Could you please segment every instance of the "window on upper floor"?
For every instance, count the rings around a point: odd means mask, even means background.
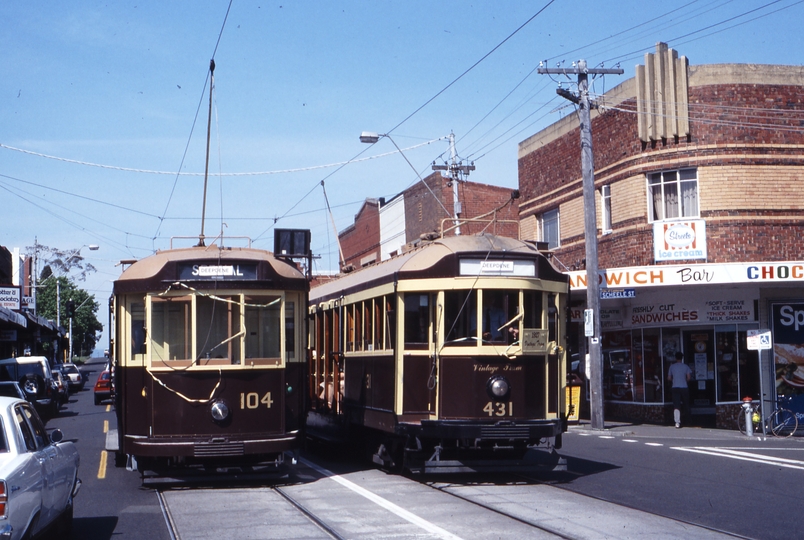
[[[602,232],[605,234],[612,231],[611,201],[611,196],[610,185],[605,185],[601,187],[602,226]]]
[[[647,179],[648,207],[648,214],[649,222],[685,218],[699,218],[697,169],[682,169],[648,174]]]
[[[541,233],[541,241],[548,243],[548,249],[553,249],[560,246],[559,227],[559,213],[558,208],[544,213],[539,217],[539,221]]]

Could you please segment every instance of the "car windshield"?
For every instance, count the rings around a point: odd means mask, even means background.
[[[65,369],[68,374],[80,374],[79,370],[78,369],[75,365],[70,365],[72,366],[65,366]]]

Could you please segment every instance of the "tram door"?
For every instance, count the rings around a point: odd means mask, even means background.
[[[709,427],[715,425],[716,418],[715,358],[715,348],[714,332],[712,328],[685,331],[683,336],[684,342],[684,362],[688,364],[692,370],[692,379],[689,384],[691,421],[693,425]]]

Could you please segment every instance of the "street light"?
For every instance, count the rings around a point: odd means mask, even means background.
[[[447,216],[451,216],[451,214],[443,204],[441,200],[432,190],[428,184],[424,181],[416,168],[412,164],[389,134],[381,134],[374,132],[363,131],[360,136],[360,140],[362,143],[373,144],[377,143],[379,139],[384,137],[389,139],[415,173],[420,180],[443,209]]]

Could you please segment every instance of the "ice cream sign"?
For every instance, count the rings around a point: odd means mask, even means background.
[[[654,222],[654,261],[670,261],[700,259],[707,259],[705,224],[704,220],[690,220],[688,221],[676,221]]]

